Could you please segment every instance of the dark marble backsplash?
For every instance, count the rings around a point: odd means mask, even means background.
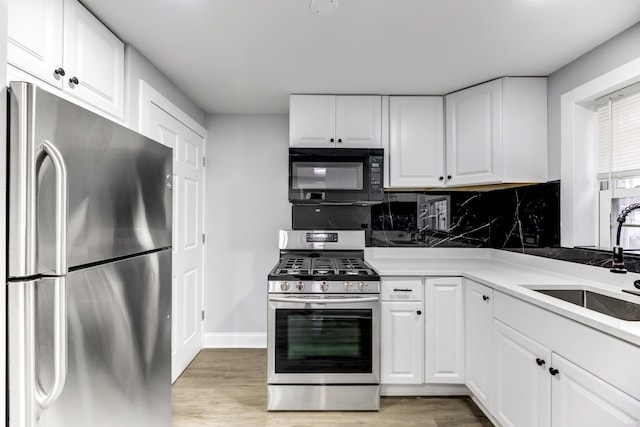
[[[570,248],[560,247],[560,181],[486,192],[447,192],[387,193],[383,204],[371,207],[371,246],[394,247],[469,247],[496,248],[530,255],[607,268],[612,266],[612,252],[588,248]],[[640,273],[640,253],[628,251],[625,255],[625,267],[629,272]]]
[[[560,242],[559,219],[560,183],[553,182],[485,192],[467,191],[404,193],[386,193],[384,202],[371,208],[371,245],[395,247],[472,247],[517,248],[523,251],[527,248],[558,247]]]
[[[505,250],[524,253],[530,255],[559,260],[594,266],[610,269],[613,261],[612,252],[604,250],[577,247],[575,248],[558,247],[556,248],[525,248],[524,250],[512,248],[505,248]],[[636,251],[632,252],[625,252],[624,261],[625,268],[631,273],[640,273],[640,255]]]

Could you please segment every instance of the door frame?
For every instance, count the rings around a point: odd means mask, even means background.
[[[203,158],[206,158],[206,152],[207,144],[206,142],[207,130],[186,113],[170,101],[146,82],[140,78],[139,83],[139,96],[138,111],[139,113],[137,127],[138,132],[148,137],[152,138],[151,119],[151,111],[152,105],[154,105],[172,116],[203,139]],[[205,289],[204,285],[207,272],[206,259],[207,245],[203,242],[202,249],[202,270],[201,279],[199,285],[202,298],[201,305],[204,312],[205,309]],[[206,162],[203,166],[203,178],[201,194],[202,206],[202,233],[206,235],[206,208],[205,196],[206,192]],[[200,339],[201,344],[201,348],[204,348],[205,324],[204,316],[202,316],[202,331]]]

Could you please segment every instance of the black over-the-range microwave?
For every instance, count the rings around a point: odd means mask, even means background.
[[[289,148],[289,202],[296,204],[338,204],[361,203],[382,203],[384,193],[383,182],[383,149],[351,148]]]

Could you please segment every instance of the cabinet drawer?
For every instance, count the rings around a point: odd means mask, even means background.
[[[381,301],[422,301],[424,292],[423,287],[423,279],[420,277],[390,277],[381,279],[382,288],[381,291]]]

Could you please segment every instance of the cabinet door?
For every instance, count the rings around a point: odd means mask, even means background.
[[[442,97],[406,97],[394,96],[389,99],[390,106],[389,167],[390,187],[438,187],[444,185],[444,134],[443,125],[444,121],[443,102]]]
[[[552,377],[552,393],[553,397],[552,410],[552,426],[599,427],[603,426],[612,427],[635,426],[640,425],[640,401],[636,400],[585,370],[554,353],[552,357],[552,367],[558,370],[557,374]]]
[[[336,128],[335,135],[337,147],[364,148],[381,148],[381,96],[336,96]]]
[[[61,76],[54,71],[63,66],[62,50],[63,30],[63,0],[10,0],[8,6],[10,19],[8,21],[8,33],[7,62],[60,89],[62,87]]]
[[[491,409],[492,361],[492,344],[493,290],[490,288],[469,280],[465,280],[465,302],[466,364],[466,385],[474,395],[487,409]]]
[[[501,108],[502,80],[496,80],[448,95],[445,99],[446,107],[446,133],[447,185],[459,185],[493,183],[501,181],[502,175],[501,118]]]
[[[493,408],[492,413],[501,426],[526,427],[542,427],[550,425],[551,417],[551,376],[548,371],[551,359],[551,351],[528,337],[498,321],[494,320],[493,328],[494,334],[494,363],[492,372],[493,378]]]
[[[465,356],[464,319],[462,278],[456,277],[446,278],[425,278],[425,311],[426,315],[425,354],[425,383],[465,383]]]
[[[381,302],[381,384],[423,384],[423,352],[424,334],[422,313],[423,307],[421,302]]]
[[[331,95],[290,95],[290,147],[311,147],[330,148],[335,146],[335,137],[336,105],[335,96]]]
[[[65,0],[64,5],[64,61],[66,73],[63,89],[77,97],[118,118],[122,118],[124,111],[124,44],[76,0]],[[71,83],[74,78],[78,80],[77,84]]]

